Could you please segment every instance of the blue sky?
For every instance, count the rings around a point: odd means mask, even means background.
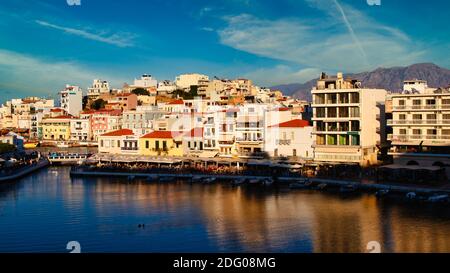
[[[380,67],[402,66],[420,62],[433,62],[446,68],[450,68],[450,32],[448,28],[450,2],[445,0],[381,0],[381,6],[369,6],[366,0],[207,0],[149,0],[145,1],[129,0],[81,0],[81,6],[69,6],[65,0],[3,0],[0,6],[0,101],[13,97],[32,95],[46,96],[55,93],[67,83],[78,85],[86,89],[94,78],[100,78],[110,81],[114,87],[121,87],[124,82],[130,82],[141,74],[150,73],[160,80],[167,79],[173,80],[177,74],[197,72],[220,77],[249,77],[262,86],[308,81],[323,71],[361,72]]]

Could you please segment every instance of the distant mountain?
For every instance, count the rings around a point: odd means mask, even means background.
[[[380,88],[388,90],[388,91],[397,92],[402,90],[404,80],[415,79],[427,80],[429,87],[447,87],[450,83],[450,70],[443,68],[431,63],[422,63],[405,67],[379,68],[371,72],[366,72],[354,74],[345,74],[344,77],[349,77],[360,80],[362,83],[363,87],[372,88]],[[311,101],[311,96],[310,92],[312,88],[316,84],[317,78],[302,84],[297,83],[275,86],[271,88],[280,90],[287,95],[292,95],[293,97],[306,100]]]

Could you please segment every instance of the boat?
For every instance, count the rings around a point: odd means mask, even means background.
[[[247,180],[246,178],[241,178],[239,179],[238,179],[232,182],[233,187],[234,186],[238,186],[246,184]]]
[[[217,179],[213,177],[209,177],[211,178],[206,178],[202,180],[202,183],[206,184],[210,184],[216,182]]]
[[[328,186],[326,183],[322,183],[320,184],[315,188],[318,190],[325,190]]]
[[[129,175],[127,178],[128,181],[131,181],[135,180],[136,177],[133,175]]]
[[[427,201],[433,203],[441,203],[449,201],[449,195],[441,194],[443,195],[434,195],[430,197],[429,197]]]
[[[248,182],[249,184],[254,185],[259,184],[261,182],[260,179],[250,179]]]
[[[177,179],[175,177],[169,176],[163,176],[165,177],[160,177],[159,180],[159,182],[173,182]]]
[[[357,191],[356,187],[353,185],[344,185],[346,186],[342,186],[339,191],[341,192],[339,193],[353,193]]]
[[[158,181],[159,178],[160,177],[151,175],[146,178],[146,182],[153,182]]]
[[[24,148],[27,149],[32,149],[36,148],[39,144],[39,142],[28,142],[24,143]]]
[[[406,194],[406,198],[411,200],[415,200],[417,198],[417,194],[414,192],[410,192]]]
[[[271,178],[267,178],[263,180],[262,183],[264,186],[270,186],[274,184],[274,180]]]
[[[71,146],[66,142],[58,142],[57,145],[58,148],[68,148]]]
[[[196,183],[197,182],[201,182],[203,178],[204,177],[198,176],[193,176],[191,180],[191,182]]]
[[[384,189],[377,191],[375,195],[377,196],[375,197],[380,197],[387,196],[390,192],[391,191],[387,189]]]

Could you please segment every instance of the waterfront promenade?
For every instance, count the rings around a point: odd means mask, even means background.
[[[32,173],[36,171],[44,168],[48,166],[50,162],[46,159],[43,158],[33,164],[27,165],[19,169],[13,170],[15,171],[7,174],[1,175],[0,176],[0,183],[14,181]]]

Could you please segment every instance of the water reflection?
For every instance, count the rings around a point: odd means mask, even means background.
[[[450,252],[450,209],[443,207],[422,204],[418,205],[382,200],[366,195],[350,197],[312,192],[292,192],[286,189],[266,190],[259,188],[233,188],[226,185],[191,185],[187,183],[151,184],[141,181],[130,183],[123,179],[111,178],[69,179],[69,168],[51,168],[30,176],[15,184],[1,185],[0,190],[0,251],[15,252],[64,252],[66,243],[71,240],[82,241],[83,251],[94,252],[285,252],[365,252],[368,241],[380,241],[385,252]]]

